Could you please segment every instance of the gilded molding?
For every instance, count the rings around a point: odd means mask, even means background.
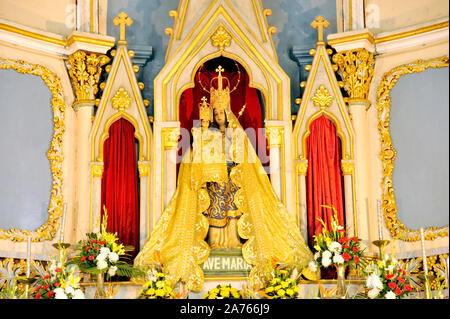
[[[104,165],[102,164],[92,164],[91,167],[92,175],[93,177],[102,178],[104,169]]]
[[[273,148],[273,147],[277,148],[281,148],[281,146],[283,141],[284,131],[284,127],[266,127],[266,135],[268,144],[268,148]]]
[[[422,72],[428,68],[440,68],[449,66],[449,56],[445,56],[427,60],[417,60],[411,63],[398,66],[385,73],[382,78],[377,93],[377,105],[378,127],[380,138],[381,147],[380,158],[382,162],[383,172],[381,187],[382,187],[382,209],[386,225],[392,236],[408,242],[419,241],[421,237],[419,230],[413,230],[409,229],[398,219],[397,214],[398,209],[396,204],[394,188],[392,179],[394,167],[394,162],[397,154],[392,141],[390,133],[390,111],[391,107],[390,102],[390,92],[398,80],[402,75],[420,72]],[[449,236],[449,225],[440,228],[432,227],[424,229],[424,235],[426,240],[433,240],[439,237],[444,237]]]
[[[21,60],[13,60],[0,58],[0,69],[12,69],[20,73],[40,76],[52,93],[51,104],[53,112],[54,133],[47,156],[50,162],[50,167],[52,174],[52,186],[48,210],[49,218],[44,224],[37,229],[33,231],[22,230],[14,228],[7,230],[0,229],[0,239],[8,239],[16,242],[25,241],[27,236],[31,236],[31,241],[36,242],[46,240],[52,240],[56,234],[58,219],[62,216],[63,208],[63,196],[62,192],[63,180],[63,173],[62,169],[64,156],[63,155],[63,137],[65,130],[65,108],[66,108],[61,81],[57,74],[42,65],[29,63]]]
[[[70,66],[69,72],[75,91],[77,102],[78,103],[89,101],[94,102],[97,93],[99,81],[102,70],[102,66],[109,62],[111,60],[105,55],[97,55],[93,53],[88,54],[83,51],[79,50],[68,56],[68,63]]]
[[[330,95],[327,89],[322,85],[319,85],[321,86],[317,89],[315,95],[310,99],[313,101],[315,106],[319,106],[321,110],[323,110],[327,107],[331,106],[334,97]]]
[[[163,130],[164,142],[164,148],[165,150],[176,149],[178,148],[178,142],[180,134],[180,128],[178,127],[167,127],[162,129]]]
[[[374,60],[373,55],[374,54],[363,48],[352,50],[340,52],[334,55],[332,59],[334,63],[338,66],[338,71],[342,78],[344,83],[344,88],[349,96],[349,101],[354,100],[368,100],[369,87],[374,73]]]
[[[150,176],[150,164],[146,163],[138,163],[139,178],[140,177],[145,177]]]

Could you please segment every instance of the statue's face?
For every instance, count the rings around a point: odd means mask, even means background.
[[[214,118],[216,122],[219,126],[221,126],[225,125],[226,118],[225,117],[225,113],[224,109],[214,109]]]
[[[201,122],[201,127],[204,128],[208,128],[209,126],[209,121],[204,119],[202,119]]]

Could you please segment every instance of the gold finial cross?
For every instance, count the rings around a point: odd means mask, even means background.
[[[201,99],[204,105],[205,104],[206,104],[207,99],[204,95]]]
[[[133,22],[133,21],[125,12],[121,12],[118,16],[113,19],[113,22],[115,26],[121,25],[120,26],[120,41],[125,41],[125,26],[126,26],[130,27]]]
[[[222,90],[222,77],[221,73],[225,70],[222,68],[223,67],[219,65],[218,67],[215,71],[219,73],[218,78],[218,89],[221,90]]]
[[[317,27],[318,31],[318,42],[323,42],[323,29],[329,27],[330,23],[321,16],[318,16],[311,24],[311,28],[312,26],[315,30]]]

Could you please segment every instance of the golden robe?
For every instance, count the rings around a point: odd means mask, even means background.
[[[285,263],[292,262],[297,264],[300,269],[306,269],[309,262],[313,260],[313,255],[302,237],[292,215],[288,212],[275,193],[267,175],[258,158],[248,138],[231,110],[225,109],[230,128],[234,128],[233,138],[234,142],[227,152],[227,156],[231,156],[233,162],[238,163],[231,169],[230,177],[234,185],[239,188],[234,197],[234,203],[242,214],[237,223],[239,236],[247,241],[242,246],[243,259],[253,267],[249,277],[250,284],[261,286],[265,281],[264,265],[274,257]],[[197,291],[202,290],[204,279],[203,271],[200,266],[209,256],[210,248],[205,240],[209,228],[208,219],[203,214],[211,204],[206,188],[208,178],[203,178],[201,165],[186,160],[192,157],[187,151],[179,168],[178,183],[176,191],[157,223],[149,239],[135,259],[135,266],[144,268],[154,263],[153,257],[155,251],[159,251],[167,278],[173,284],[181,280],[186,283],[190,290]]]

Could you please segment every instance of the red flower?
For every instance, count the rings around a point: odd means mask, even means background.
[[[47,297],[50,298],[56,293],[52,290],[53,291],[50,291],[47,293]]]
[[[102,245],[106,244],[106,241],[101,241],[98,243]]]
[[[353,250],[355,253],[358,252],[358,247],[353,247]]]
[[[396,295],[401,295],[402,293],[402,291],[398,286],[395,290]]]
[[[44,278],[44,280],[50,278],[52,276],[50,275],[46,275]]]
[[[87,258],[91,261],[95,258],[95,255],[92,255]]]
[[[385,277],[387,280],[391,280],[394,276],[394,274],[387,274],[389,275],[385,275]]]
[[[49,289],[50,285],[48,284],[44,286],[43,289],[45,290]]]
[[[343,243],[348,243],[348,239],[346,237],[343,237],[339,238],[338,242],[342,244]]]
[[[400,283],[404,284],[405,283],[405,279],[402,277],[398,277],[397,279]]]
[[[99,246],[94,249],[100,250],[102,248]]]
[[[56,267],[55,272],[57,272],[57,273],[62,271],[62,269],[61,268],[57,268]]]
[[[406,291],[407,291],[411,292],[412,291],[412,287],[408,284],[407,283],[404,287]]]
[[[388,284],[389,288],[393,289],[397,287],[396,283],[395,282],[391,282]]]
[[[345,262],[349,261],[351,257],[348,253],[343,253],[342,256]]]
[[[53,285],[56,287],[58,287],[62,284],[58,282]]]
[[[343,244],[345,245],[342,245],[343,250],[344,249],[348,249],[349,247],[350,246]]]
[[[41,298],[41,294],[37,293],[39,294],[36,294],[35,299],[40,299]]]
[[[95,240],[90,241],[91,244],[94,244],[98,242]]]
[[[84,262],[87,258],[88,257],[84,256],[80,259],[80,262]]]
[[[88,252],[88,250],[92,249],[91,245],[90,247],[89,245],[85,250],[85,252]]]
[[[36,287],[35,292],[39,291],[39,290],[42,286],[43,285],[38,285],[40,286]]]
[[[354,256],[354,260],[357,265],[359,262],[359,257],[358,256]]]
[[[359,240],[355,237],[351,237],[350,239],[355,242],[359,242]]]

